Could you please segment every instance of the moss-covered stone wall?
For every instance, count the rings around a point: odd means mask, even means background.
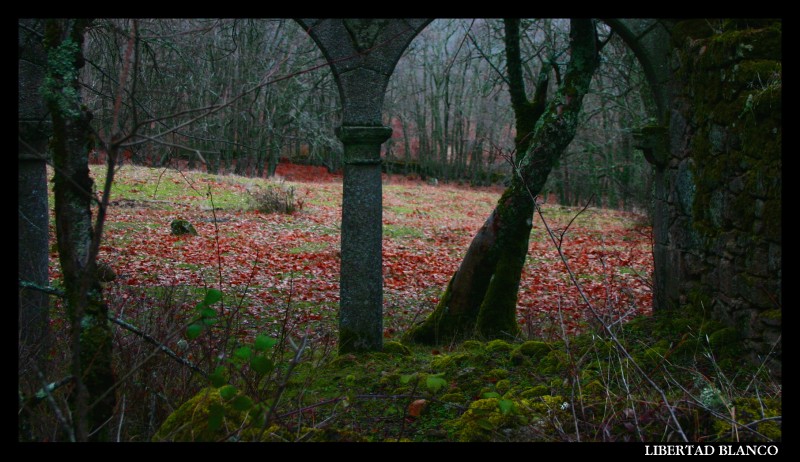
[[[781,22],[777,20],[699,20],[679,21],[672,30],[673,48],[670,93],[669,134],[670,156],[663,173],[664,182],[659,199],[667,204],[666,243],[668,273],[676,279],[673,293],[667,295],[672,306],[701,302],[718,319],[738,329],[753,360],[767,360],[768,367],[780,376],[781,282],[781,148],[782,130],[781,83]]]

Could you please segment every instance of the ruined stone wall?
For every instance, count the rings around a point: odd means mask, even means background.
[[[781,282],[781,148],[782,130],[781,83],[781,22],[777,20],[703,20],[679,21],[672,31],[673,48],[668,133],[668,161],[663,170],[664,182],[655,199],[666,204],[667,215],[661,224],[667,236],[665,243],[667,272],[675,278],[667,294],[669,305],[702,304],[716,318],[736,327],[746,348],[757,361],[771,356],[766,365],[780,376]]]

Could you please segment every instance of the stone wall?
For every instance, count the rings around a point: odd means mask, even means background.
[[[655,193],[667,212],[657,227],[661,227],[669,284],[665,305],[675,307],[687,304],[702,305],[718,319],[737,328],[745,347],[758,362],[767,358],[767,367],[780,376],[781,286],[781,163],[782,114],[781,99],[781,22],[777,20],[703,20],[684,20],[674,26],[669,120],[665,143],[669,146],[666,165],[659,169],[664,181]]]

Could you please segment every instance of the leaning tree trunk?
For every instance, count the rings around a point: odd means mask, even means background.
[[[88,168],[88,154],[92,143],[91,114],[80,104],[78,74],[83,64],[82,46],[83,34],[89,20],[49,20],[46,27],[45,44],[48,54],[45,96],[53,123],[53,136],[51,142],[54,171],[54,196],[57,239],[72,340],[72,371],[76,386],[71,401],[76,440],[105,440],[107,435],[108,421],[113,414],[115,396],[113,392],[114,378],[112,368],[112,334],[107,317],[107,308],[102,297],[93,248],[94,230],[92,224],[93,181]]]
[[[570,40],[571,56],[563,82],[554,98],[543,111],[547,82],[541,75],[534,101],[527,101],[522,76],[519,46],[519,21],[506,19],[506,48],[511,99],[516,119],[517,135],[515,141],[517,156],[512,183],[499,200],[497,206],[473,240],[462,262],[433,313],[426,321],[409,331],[405,339],[421,343],[440,343],[476,335],[486,338],[514,337],[517,333],[516,305],[520,280],[526,257],[534,209],[533,199],[541,190],[552,167],[574,137],[583,98],[587,92],[598,61],[598,49],[593,22],[587,19],[571,19]]]

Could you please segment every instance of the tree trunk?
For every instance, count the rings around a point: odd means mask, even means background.
[[[108,421],[113,414],[116,399],[113,391],[114,379],[112,368],[112,335],[92,249],[94,236],[91,207],[93,196],[93,181],[89,175],[88,153],[91,148],[92,132],[90,125],[91,113],[81,107],[78,87],[78,70],[83,66],[82,44],[84,30],[89,20],[49,20],[46,29],[45,46],[48,51],[48,78],[50,85],[45,85],[45,98],[49,107],[53,124],[53,137],[51,141],[54,170],[54,195],[57,239],[65,289],[67,312],[72,333],[72,372],[76,382],[76,391],[71,397],[77,440],[107,440]]]
[[[19,19],[19,57],[18,132],[19,136],[18,169],[18,276],[21,281],[32,282],[40,286],[48,286],[49,236],[49,223],[46,163],[47,142],[50,129],[45,104],[39,92],[43,82],[46,57],[42,45],[43,21],[34,19]],[[30,365],[35,364],[47,376],[47,355],[49,348],[49,297],[43,292],[20,287],[18,294],[19,358],[19,376],[32,377],[35,383],[39,381]]]
[[[574,136],[582,103],[598,63],[596,36],[592,21],[587,19],[571,19],[570,41],[571,58],[561,87],[544,112],[547,83],[541,73],[533,101],[527,100],[523,83],[519,47],[519,19],[506,20],[506,49],[509,77],[509,89],[516,120],[516,166],[511,185],[503,194],[494,210],[472,242],[462,263],[450,282],[436,309],[428,319],[408,332],[406,339],[415,342],[436,344],[478,335],[484,338],[508,338],[517,335],[516,304],[521,275],[527,253],[534,208],[533,198],[545,184],[549,172]]]

